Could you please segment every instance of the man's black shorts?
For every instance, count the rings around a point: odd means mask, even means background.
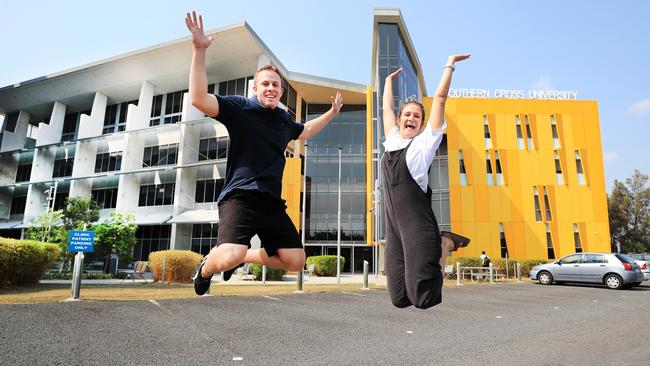
[[[261,246],[265,249],[268,256],[276,255],[278,249],[303,248],[300,237],[293,223],[286,212],[286,206],[283,200],[279,200],[266,192],[247,190],[235,190],[218,204],[219,218],[218,245],[226,243],[247,245],[250,249],[250,240],[256,233],[261,241]]]

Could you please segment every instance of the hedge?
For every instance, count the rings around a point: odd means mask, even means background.
[[[266,280],[273,281],[278,281],[282,280],[287,271],[283,269],[280,269],[267,266],[266,271]],[[256,276],[256,280],[262,280],[262,265],[251,263],[249,269],[250,273]]]
[[[515,263],[521,263],[521,273],[522,277],[527,277],[531,269],[536,265],[550,262],[549,260],[543,259],[530,259],[526,260],[512,259],[508,259],[508,272],[511,277],[515,277]],[[456,262],[460,262],[461,267],[480,267],[482,263],[480,257],[457,257],[451,256],[447,258],[447,264],[451,264],[455,265]],[[502,258],[490,258],[492,263],[495,268],[498,268],[505,272],[506,266],[506,261]]]
[[[307,258],[306,261],[307,266],[314,263],[314,269],[313,273],[317,276],[327,276],[329,277],[336,276],[337,272],[336,260],[337,256],[331,255],[326,255],[322,256],[312,256]],[[345,259],[342,255],[340,258],[340,268],[342,269],[345,263]]]
[[[19,240],[7,238],[0,238],[0,287],[10,287],[36,285],[60,255],[60,249],[57,244],[44,243],[36,241],[24,240]]]
[[[149,258],[150,266],[154,282],[160,281],[162,277],[162,268],[163,258],[165,258],[165,281],[170,282],[183,283],[192,282],[191,278],[197,266],[203,258],[199,253],[187,250],[163,250],[150,253]]]

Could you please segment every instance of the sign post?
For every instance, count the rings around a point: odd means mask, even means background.
[[[93,248],[95,233],[92,231],[85,231],[86,226],[84,223],[84,231],[74,230],[70,231],[69,244],[69,252],[77,252],[74,262],[72,285],[72,299],[76,301],[79,297],[81,277],[83,268],[84,252],[91,252],[95,249]]]

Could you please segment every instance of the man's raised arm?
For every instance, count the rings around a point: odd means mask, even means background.
[[[186,24],[192,35],[193,49],[193,53],[189,76],[189,94],[192,105],[210,117],[217,117],[219,113],[219,104],[215,96],[207,92],[208,83],[207,82],[207,74],[205,62],[205,55],[207,48],[212,44],[212,38],[204,35],[203,24],[201,15],[197,16],[193,10],[191,15],[187,13],[185,19]]]

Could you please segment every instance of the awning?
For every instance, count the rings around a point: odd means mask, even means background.
[[[134,223],[137,225],[158,225],[163,224],[168,222],[172,217],[169,213],[162,213],[150,213],[146,214],[142,213],[136,214],[135,221]]]
[[[22,221],[21,221],[13,220],[15,221],[10,221],[0,222],[0,229],[10,229],[22,224]]]
[[[181,213],[173,217],[168,223],[219,223],[218,211],[217,209],[213,210],[199,209],[201,210],[189,210]]]

